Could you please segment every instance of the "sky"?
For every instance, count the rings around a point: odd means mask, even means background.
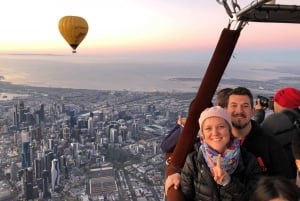
[[[108,54],[135,52],[181,51],[205,50],[214,48],[223,28],[227,27],[229,19],[223,6],[219,4],[214,0],[112,0],[106,1],[92,0],[10,0],[1,2],[1,8],[0,17],[1,21],[0,48],[0,53],[34,53],[57,54],[71,54],[71,49],[60,34],[58,28],[58,22],[63,16],[72,15],[84,17],[90,26],[86,37],[77,49],[77,53],[84,54]],[[243,30],[239,39],[238,48],[243,49],[287,49],[300,50],[300,24],[271,24],[250,22]],[[300,5],[300,0],[277,0],[277,3],[294,4]],[[252,1],[240,0],[245,6]]]

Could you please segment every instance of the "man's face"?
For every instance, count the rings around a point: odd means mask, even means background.
[[[246,95],[230,95],[228,101],[227,110],[231,117],[233,127],[237,129],[242,129],[250,125],[251,119],[254,114],[254,108],[251,107],[251,103],[250,98]]]

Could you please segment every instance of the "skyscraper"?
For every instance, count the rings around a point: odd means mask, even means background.
[[[93,135],[94,133],[93,118],[91,115],[88,119],[88,133],[89,135]]]
[[[59,184],[59,176],[60,172],[58,159],[54,159],[52,160],[51,175],[51,184],[52,190],[53,192],[58,190]]]
[[[19,106],[19,115],[20,119],[19,117],[20,122],[25,122],[26,121],[25,110],[25,105],[23,101],[20,101]]]
[[[26,201],[28,200],[32,200],[36,197],[33,194],[33,171],[31,167],[27,168],[26,168],[23,176],[24,178],[23,182],[24,192],[24,196]]]
[[[43,170],[42,174],[43,180],[43,198],[50,198],[51,196],[51,195],[48,188],[48,180],[49,172],[47,170]]]
[[[40,106],[39,117],[40,121],[44,121],[43,122],[45,121],[45,117],[44,104],[41,104]]]
[[[24,131],[23,130],[21,134],[22,144],[22,149],[21,153],[22,161],[22,168],[26,168],[31,166],[31,159],[30,154],[31,152],[30,147],[30,143],[28,137],[28,133]]]
[[[15,104],[13,106],[13,121],[14,127],[15,125],[18,130],[19,128],[19,119],[18,106],[19,105]]]
[[[11,165],[10,170],[11,168],[11,179],[10,177],[11,182],[15,182],[19,179],[17,178],[18,174],[18,168],[15,162],[12,162]]]

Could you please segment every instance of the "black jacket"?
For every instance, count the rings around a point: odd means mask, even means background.
[[[245,201],[249,200],[250,195],[254,188],[256,183],[261,175],[261,171],[254,156],[243,148],[241,148],[241,155],[238,166],[234,173],[231,176],[231,180],[229,184],[225,186],[221,186],[216,183],[213,178],[203,156],[201,150],[200,152],[198,147],[197,149],[188,155],[187,159],[183,168],[181,172],[181,189],[185,197],[185,200],[191,201],[195,200],[196,201]]]
[[[300,128],[297,128],[297,127],[294,122],[296,119],[300,119],[300,114],[299,110],[286,110],[284,111],[279,113],[275,113],[271,114],[265,119],[261,125],[267,135],[268,134],[274,136],[277,141],[283,146],[288,156],[290,162],[292,166],[294,174],[296,174],[296,167],[295,162],[291,148],[291,144],[293,136],[294,135],[300,135]],[[291,112],[290,115],[293,115],[293,117],[289,117],[288,113],[286,112]]]
[[[265,117],[265,110],[263,109],[257,109],[256,111],[255,109],[255,114],[253,119],[259,124],[260,124],[264,121]]]
[[[242,144],[247,150],[255,155],[263,172],[264,175],[273,176],[283,176],[289,178],[294,178],[294,174],[290,161],[289,163],[288,157],[286,153],[281,145],[274,137],[267,134],[264,131],[254,120],[251,120],[252,128],[250,132],[246,137]]]

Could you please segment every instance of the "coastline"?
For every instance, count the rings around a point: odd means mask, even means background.
[[[84,89],[93,90],[132,91],[155,92],[189,92],[196,93],[201,83],[201,80],[205,73],[207,63],[204,59],[200,63],[187,61],[179,63],[173,62],[145,62],[103,61],[93,57],[92,60],[84,60],[85,57],[74,58],[61,55],[60,57],[48,55],[37,56],[35,55],[0,55],[0,81],[23,86],[54,88]],[[293,86],[300,89],[300,70],[295,63],[285,64],[281,63],[263,62],[254,61],[250,62],[246,61],[236,61],[236,59],[232,59],[225,71],[218,88],[228,87],[243,86],[249,87],[256,93],[272,93],[277,89],[286,86]]]

